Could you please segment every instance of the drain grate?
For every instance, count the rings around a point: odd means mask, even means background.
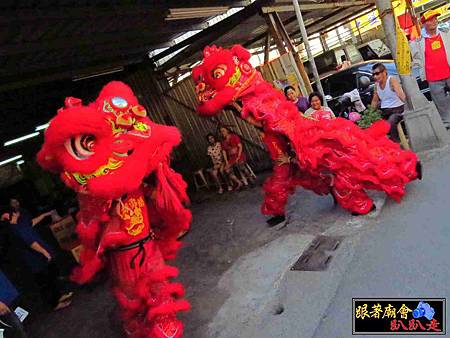
[[[335,251],[339,246],[342,240],[342,237],[338,237],[326,236],[321,235],[321,236],[316,237],[313,241],[311,245],[315,250],[322,251]]]
[[[307,250],[301,255],[297,261],[291,268],[291,270],[296,271],[322,271],[327,269],[331,260],[333,256],[326,252],[331,251],[335,251],[339,246],[342,240],[342,237],[323,236],[317,236],[313,241]]]

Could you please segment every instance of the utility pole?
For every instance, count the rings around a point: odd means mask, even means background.
[[[308,37],[301,12],[298,0],[293,0],[293,4],[294,6],[297,19],[302,37],[305,48],[307,52],[311,67],[312,67],[313,73],[317,88],[320,93],[324,98],[324,105],[327,106],[327,102],[325,96],[318,72],[313,55],[312,54],[308,39]]]
[[[400,75],[402,86],[405,92],[407,99],[407,109],[404,114],[404,118],[407,126],[409,140],[414,151],[419,152],[428,150],[441,148],[449,144],[450,139],[434,103],[430,103],[420,91],[415,77],[410,74],[408,75]],[[376,0],[376,5],[380,15],[388,44],[395,59],[397,60],[397,48],[396,25],[393,11],[391,1],[385,0]]]

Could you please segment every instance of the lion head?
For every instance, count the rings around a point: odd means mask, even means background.
[[[38,162],[43,168],[60,174],[66,185],[78,192],[86,193],[103,198],[115,198],[135,190],[141,185],[143,179],[154,170],[163,162],[167,161],[171,149],[180,142],[180,134],[176,128],[159,125],[150,120],[144,107],[140,105],[132,90],[122,82],[111,82],[104,87],[95,101],[85,106],[81,100],[73,97],[66,98],[64,107],[58,110],[57,115],[52,119],[48,128],[45,133],[45,141],[38,155]]]
[[[197,110],[200,114],[210,116],[216,114],[226,106],[241,96],[248,87],[256,72],[249,62],[251,55],[249,51],[239,45],[235,45],[230,49],[224,49],[220,47],[212,46],[208,46],[203,50],[204,57],[201,64],[193,68],[192,74],[196,87],[196,91],[198,103]]]

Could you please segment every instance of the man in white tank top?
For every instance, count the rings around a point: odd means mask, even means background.
[[[377,63],[372,68],[373,76],[376,82],[374,93],[371,105],[375,108],[381,107],[382,117],[388,121],[391,126],[389,135],[392,140],[398,142],[399,140],[397,125],[402,119],[402,115],[404,111],[404,104],[406,97],[404,92],[398,80],[394,77],[388,76],[386,68],[382,63]]]

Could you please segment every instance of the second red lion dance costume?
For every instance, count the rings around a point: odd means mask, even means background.
[[[364,130],[348,120],[340,118],[332,119],[309,119],[302,116],[292,102],[287,101],[282,93],[271,86],[249,63],[251,54],[241,46],[237,45],[230,50],[214,46],[205,48],[203,62],[193,69],[192,75],[196,85],[197,96],[199,103],[197,110],[202,115],[211,116],[220,112],[224,107],[237,100],[242,101],[243,107],[241,114],[242,119],[250,119],[262,125],[265,134],[270,136],[264,138],[273,159],[278,150],[273,148],[274,144],[281,150],[286,147],[285,137],[295,152],[296,173],[289,173],[289,166],[276,167],[273,175],[265,184],[266,197],[262,209],[263,213],[276,215],[283,211],[289,194],[298,185],[322,195],[331,193],[342,207],[356,214],[365,214],[371,211],[374,206],[372,199],[366,194],[366,190],[382,190],[398,203],[405,193],[405,185],[419,176],[420,165],[414,152],[402,150],[400,146],[387,138],[389,126],[385,121],[381,121]]]
[[[111,82],[103,88],[95,102],[85,106],[78,98],[66,98],[65,105],[52,120],[45,134],[45,141],[37,160],[44,169],[59,173],[67,186],[78,192],[80,208],[77,230],[84,248],[81,255],[81,267],[75,270],[72,277],[79,283],[89,282],[102,267],[108,267],[112,278],[114,294],[120,306],[125,332],[129,338],[178,338],[182,336],[183,325],[176,317],[176,312],[190,309],[187,301],[181,299],[184,293],[182,284],[169,282],[169,278],[175,277],[178,272],[176,268],[166,265],[164,260],[174,258],[180,244],[177,239],[181,233],[187,231],[192,215],[182,204],[188,201],[185,181],[169,167],[170,151],[182,140],[177,128],[153,124],[129,87],[120,82]]]

